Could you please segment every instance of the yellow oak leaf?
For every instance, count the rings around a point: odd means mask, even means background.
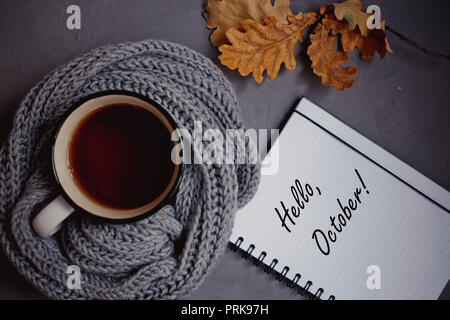
[[[350,30],[354,30],[358,26],[361,33],[365,38],[368,34],[369,30],[367,26],[367,21],[371,14],[362,11],[362,4],[360,0],[347,0],[347,1],[325,5],[321,7],[320,12],[322,16],[329,7],[334,6],[334,13],[336,17],[340,20],[344,19],[348,22],[348,26]]]
[[[207,28],[214,29],[210,36],[210,41],[213,46],[218,46],[227,43],[227,39],[225,33],[231,28],[241,29],[240,22],[245,19],[251,19],[257,22],[263,22],[264,16],[274,16],[280,22],[284,24],[288,24],[287,16],[293,15],[290,8],[290,0],[276,0],[272,6],[271,0],[209,0],[207,5],[203,8],[203,15],[207,22]]]
[[[263,79],[263,72],[267,69],[267,74],[270,79],[275,79],[279,71],[281,64],[284,63],[287,69],[292,70],[296,68],[296,61],[294,55],[294,48],[298,40],[302,42],[303,33],[305,29],[316,21],[316,15],[313,11],[305,14],[300,13],[295,17],[290,14],[287,18],[289,24],[284,24],[280,22],[273,16],[267,16],[263,18],[264,25],[249,19],[241,20],[241,25],[244,31],[242,32],[235,28],[231,28],[226,32],[226,36],[231,45],[221,45],[218,50],[222,53],[219,57],[220,62],[232,70],[237,69],[241,75],[246,76],[252,73],[256,82],[261,83]]]
[[[351,87],[355,80],[348,79],[357,75],[358,69],[351,67],[343,67],[342,64],[348,62],[348,53],[334,50],[335,43],[337,38],[328,34],[332,30],[326,25],[319,23],[315,28],[313,33],[310,36],[311,43],[308,48],[307,52],[312,62],[312,66],[314,73],[322,78],[322,85],[327,86],[334,86],[339,90],[344,90]]]

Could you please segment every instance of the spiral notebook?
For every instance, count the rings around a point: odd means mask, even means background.
[[[253,200],[237,213],[234,227],[230,241],[268,267],[322,299],[437,299],[450,278],[450,193],[343,123],[307,99],[303,97],[264,161],[263,166],[273,166],[269,173],[262,176],[259,188]]]

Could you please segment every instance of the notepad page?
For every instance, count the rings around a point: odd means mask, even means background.
[[[450,193],[360,135],[306,99],[303,99],[286,125],[272,150],[279,150],[279,169],[277,174],[263,176],[257,193],[252,201],[244,208],[237,212],[234,229],[230,241],[234,242],[242,236],[241,248],[245,250],[251,245],[255,246],[252,255],[258,258],[263,250],[267,254],[263,262],[268,264],[277,259],[275,270],[281,272],[285,266],[289,267],[286,277],[293,280],[297,273],[301,275],[298,284],[302,286],[311,281],[310,291],[314,293],[319,287],[324,289],[323,298],[333,295],[338,299],[437,299],[450,277],[450,217],[448,209]]]

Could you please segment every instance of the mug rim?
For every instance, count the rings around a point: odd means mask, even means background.
[[[152,99],[143,95],[134,92],[123,90],[107,90],[87,95],[80,99],[69,108],[61,119],[57,129],[53,138],[52,146],[51,159],[53,176],[56,181],[58,192],[75,210],[76,214],[87,215],[100,222],[105,222],[113,224],[118,224],[138,221],[148,217],[156,213],[162,208],[169,203],[178,189],[183,171],[183,160],[178,166],[178,172],[173,183],[166,196],[157,204],[148,211],[129,218],[119,218],[117,219],[101,216],[91,212],[83,208],[73,201],[63,187],[57,174],[54,153],[55,155],[55,146],[57,138],[65,122],[74,111],[82,105],[90,100],[101,97],[111,95],[120,95],[133,97],[139,99],[152,105],[162,114],[172,127],[174,131],[178,132],[179,137],[179,130],[174,117],[166,108]],[[183,144],[179,143],[181,150],[183,150]]]

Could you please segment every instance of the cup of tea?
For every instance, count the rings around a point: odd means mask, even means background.
[[[55,179],[60,188],[60,194],[41,211],[32,221],[33,228],[41,237],[48,237],[59,230],[64,220],[73,213],[92,215],[103,221],[121,223],[142,219],[156,212],[169,202],[176,191],[182,168],[180,159],[181,145],[172,140],[173,133],[177,130],[173,116],[162,106],[146,97],[123,91],[109,91],[87,97],[78,103],[63,121],[55,137],[52,153],[52,162]]]

